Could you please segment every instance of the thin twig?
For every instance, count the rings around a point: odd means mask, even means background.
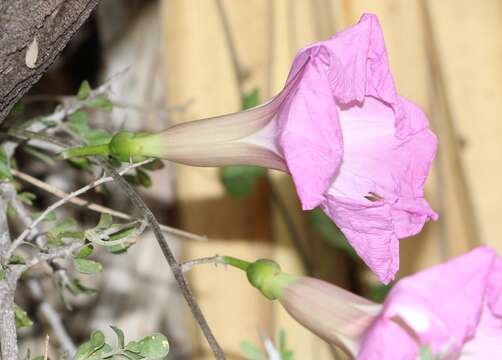
[[[96,157],[96,160],[110,176],[111,175],[125,193],[129,199],[141,212],[148,223],[155,237],[158,242],[162,252],[170,267],[175,279],[177,282],[194,317],[207,340],[217,360],[224,360],[225,356],[221,348],[213,334],[187,282],[180,265],[177,261],[167,242],[153,213],[134,189],[108,162]]]
[[[217,265],[220,264],[224,264],[225,266],[225,262],[223,261],[221,256],[217,255],[214,256],[195,259],[183,262],[180,266],[183,273],[190,271],[194,266],[204,264],[213,264]]]
[[[105,177],[104,176],[99,179],[69,194],[65,197],[54,203],[48,207],[32,222],[30,226],[25,229],[13,242],[9,249],[4,256],[4,261],[8,261],[14,252],[30,234],[36,226],[44,220],[51,212],[73,199],[102,184],[113,181],[113,177],[109,176]],[[154,160],[152,159],[148,159],[138,163],[130,164],[118,173],[122,175],[135,168],[146,164]]]
[[[139,220],[131,216],[122,212],[94,203],[85,200],[78,197],[75,197],[68,200],[68,202],[99,213],[105,213],[124,220]],[[19,170],[11,169],[11,173],[18,178],[27,182],[60,198],[67,198],[69,194],[53,186]],[[201,241],[207,241],[207,237],[202,235],[195,234],[175,228],[166,225],[160,224],[161,231],[192,240]]]

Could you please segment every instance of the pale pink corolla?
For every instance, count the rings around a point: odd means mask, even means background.
[[[360,351],[356,358],[360,360],[372,360],[389,359],[416,360],[422,347],[428,347],[434,356],[440,359],[482,360],[489,359],[502,359],[502,262],[493,249],[481,247],[443,264],[438,265],[399,281],[391,291],[386,299],[382,313],[364,335],[360,344]]]
[[[421,350],[427,349],[434,359],[449,360],[471,360],[502,359],[502,259],[490,248],[480,247],[462,256],[400,280],[391,290],[382,306],[371,302],[336,286],[316,279],[302,277],[298,278],[278,272],[268,276],[257,286],[265,295],[273,294],[281,303],[291,316],[304,326],[330,343],[337,345],[351,357],[360,360],[415,360],[420,358]]]
[[[308,210],[320,206],[339,227],[355,250],[382,282],[387,283],[392,280],[399,267],[399,239],[417,234],[427,220],[438,218],[424,199],[423,187],[436,151],[436,137],[428,128],[428,122],[422,111],[415,105],[397,94],[388,62],[382,31],[375,15],[364,15],[358,24],[339,33],[328,40],[319,42],[302,49],[295,58],[284,89],[268,103],[246,111],[177,125],[159,134],[137,137],[129,143],[131,154],[119,154],[123,159],[135,155],[155,156],[195,166],[256,165],[291,172],[303,209]]]

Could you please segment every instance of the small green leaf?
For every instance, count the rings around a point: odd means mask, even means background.
[[[83,360],[88,359],[95,350],[94,349],[90,341],[87,341],[80,345],[72,359],[73,360]]]
[[[115,241],[123,239],[129,237],[136,235],[136,231],[135,227],[130,227],[121,230],[115,233],[110,235],[109,238],[110,241]],[[110,253],[115,254],[120,254],[126,252],[129,247],[132,246],[132,243],[123,243],[121,244],[113,245],[106,248]]]
[[[72,165],[78,169],[84,170],[90,167],[90,162],[88,159],[79,157],[75,157],[73,158],[67,159],[68,163],[71,165]]]
[[[78,258],[74,259],[74,264],[76,271],[81,272],[79,273],[90,275],[94,275],[102,272],[103,269],[101,264],[95,261],[87,259],[81,259]]]
[[[139,355],[137,354],[139,353],[135,353],[128,350],[124,350],[121,354],[122,355],[128,359],[131,360],[140,360],[144,359],[143,356]]]
[[[74,255],[74,258],[84,259],[91,255],[94,249],[93,245],[92,244],[88,244],[81,248],[78,253]]]
[[[254,166],[227,166],[220,169],[220,178],[226,190],[231,196],[238,197],[244,197],[250,195],[258,178],[266,176],[267,171],[265,168]]]
[[[130,352],[136,353],[140,353],[142,348],[141,349],[141,345],[136,341],[131,341],[125,346],[125,350],[132,351]]]
[[[48,222],[56,220],[56,214],[52,211],[48,213],[43,220],[44,222]],[[32,219],[34,220],[38,218],[42,213],[43,212],[32,212],[31,215]]]
[[[103,230],[110,228],[112,226],[113,220],[112,215],[108,213],[101,213],[99,221],[95,228],[96,231]]]
[[[73,279],[69,282],[68,287],[69,289],[72,293],[77,294],[93,295],[96,294],[97,290],[95,289],[84,286],[78,279]]]
[[[0,270],[0,281],[5,279],[6,275],[6,274],[5,270],[1,269]]]
[[[32,320],[28,317],[27,313],[17,305],[15,305],[15,316],[16,328],[31,327],[33,324]]]
[[[25,259],[19,255],[16,254],[10,257],[8,264],[13,265],[18,265],[25,264]]]
[[[267,357],[259,348],[252,344],[246,341],[242,341],[240,344],[240,348],[244,356],[247,360],[267,360]]]
[[[47,238],[49,245],[54,246],[59,246],[64,245],[63,239],[72,239],[83,240],[85,234],[78,228],[78,224],[76,220],[72,218],[65,218],[65,219],[56,224],[54,227],[47,232]]]
[[[93,331],[90,337],[90,342],[94,349],[98,349],[102,347],[105,343],[105,337],[103,333],[101,331],[97,330],[95,331]]]
[[[33,201],[37,198],[35,194],[28,192],[22,192],[18,194],[18,196],[22,203],[26,204],[27,205],[33,205]]]
[[[86,80],[84,80],[81,84],[77,94],[77,99],[82,101],[83,100],[87,99],[89,96],[91,89],[89,82]]]
[[[309,218],[310,224],[314,232],[318,233],[322,238],[335,247],[343,251],[347,254],[354,259],[358,259],[357,253],[348,242],[343,234],[329,217],[320,209],[315,209],[309,213]]]
[[[99,95],[95,97],[96,98],[86,100],[84,103],[87,107],[93,108],[102,109],[108,112],[112,112],[113,108],[113,104],[106,96],[102,95]]]
[[[151,186],[152,184],[152,180],[148,173],[138,168],[137,170],[136,168],[137,175],[139,182],[143,187],[147,188]]]
[[[242,100],[241,109],[245,110],[258,106],[260,101],[259,90],[257,87],[250,92],[246,94]]]
[[[139,342],[140,349],[140,355],[141,355],[149,359],[159,359],[163,358],[168,355],[169,349],[169,343],[166,337],[162,334],[158,333],[155,333],[151,335],[144,338]]]
[[[8,158],[3,148],[0,148],[0,181],[12,181],[13,177],[10,171],[10,169],[8,165]]]
[[[125,341],[125,337],[123,331],[117,327],[112,325],[111,324],[111,328],[115,333],[117,337],[117,340],[119,348],[124,348]]]

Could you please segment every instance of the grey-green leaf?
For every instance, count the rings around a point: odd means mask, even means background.
[[[231,196],[238,197],[244,197],[250,195],[258,179],[267,175],[267,171],[265,168],[254,166],[227,166],[220,169],[220,178],[226,190]]]
[[[95,108],[102,109],[110,113],[113,109],[113,104],[106,96],[102,95],[99,95],[95,97],[96,98],[85,100],[85,105],[91,108]]]
[[[86,258],[91,255],[94,249],[93,245],[92,244],[88,244],[81,248],[78,253],[74,255],[74,258],[82,259]]]
[[[258,106],[260,101],[259,90],[257,87],[250,92],[244,95],[243,100],[242,98],[241,110],[245,110]]]
[[[169,349],[169,343],[166,337],[162,334],[158,333],[155,333],[146,337],[139,341],[139,345],[141,349],[139,354],[150,359],[161,359],[168,355]]]
[[[98,349],[102,347],[105,343],[105,337],[103,333],[101,331],[97,330],[91,333],[90,340],[92,347],[97,350]]]
[[[125,338],[124,334],[122,330],[115,326],[111,325],[111,328],[115,333],[117,337],[118,346],[121,348],[123,348],[125,343]]]
[[[112,224],[113,219],[111,214],[107,213],[102,213],[100,217],[99,221],[96,227],[95,226],[95,230],[101,230],[108,229]]]
[[[267,360],[267,357],[259,348],[252,344],[246,341],[241,341],[240,346],[241,350],[247,360]]]
[[[81,84],[77,94],[77,99],[82,101],[83,100],[87,99],[89,96],[91,89],[89,82],[86,80],[84,80]]]
[[[32,320],[28,317],[27,313],[17,305],[15,305],[15,316],[16,328],[31,327],[33,324]]]
[[[95,261],[87,259],[77,258],[75,259],[74,260],[74,265],[76,270],[81,273],[89,275],[94,275],[100,273],[103,269],[101,264]]]

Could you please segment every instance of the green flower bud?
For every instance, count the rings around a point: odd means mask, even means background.
[[[280,266],[275,261],[266,259],[260,259],[248,266],[246,271],[249,282],[261,292],[266,297],[271,300],[279,299],[281,298],[285,287],[296,279],[295,277],[284,273],[282,273]]]

